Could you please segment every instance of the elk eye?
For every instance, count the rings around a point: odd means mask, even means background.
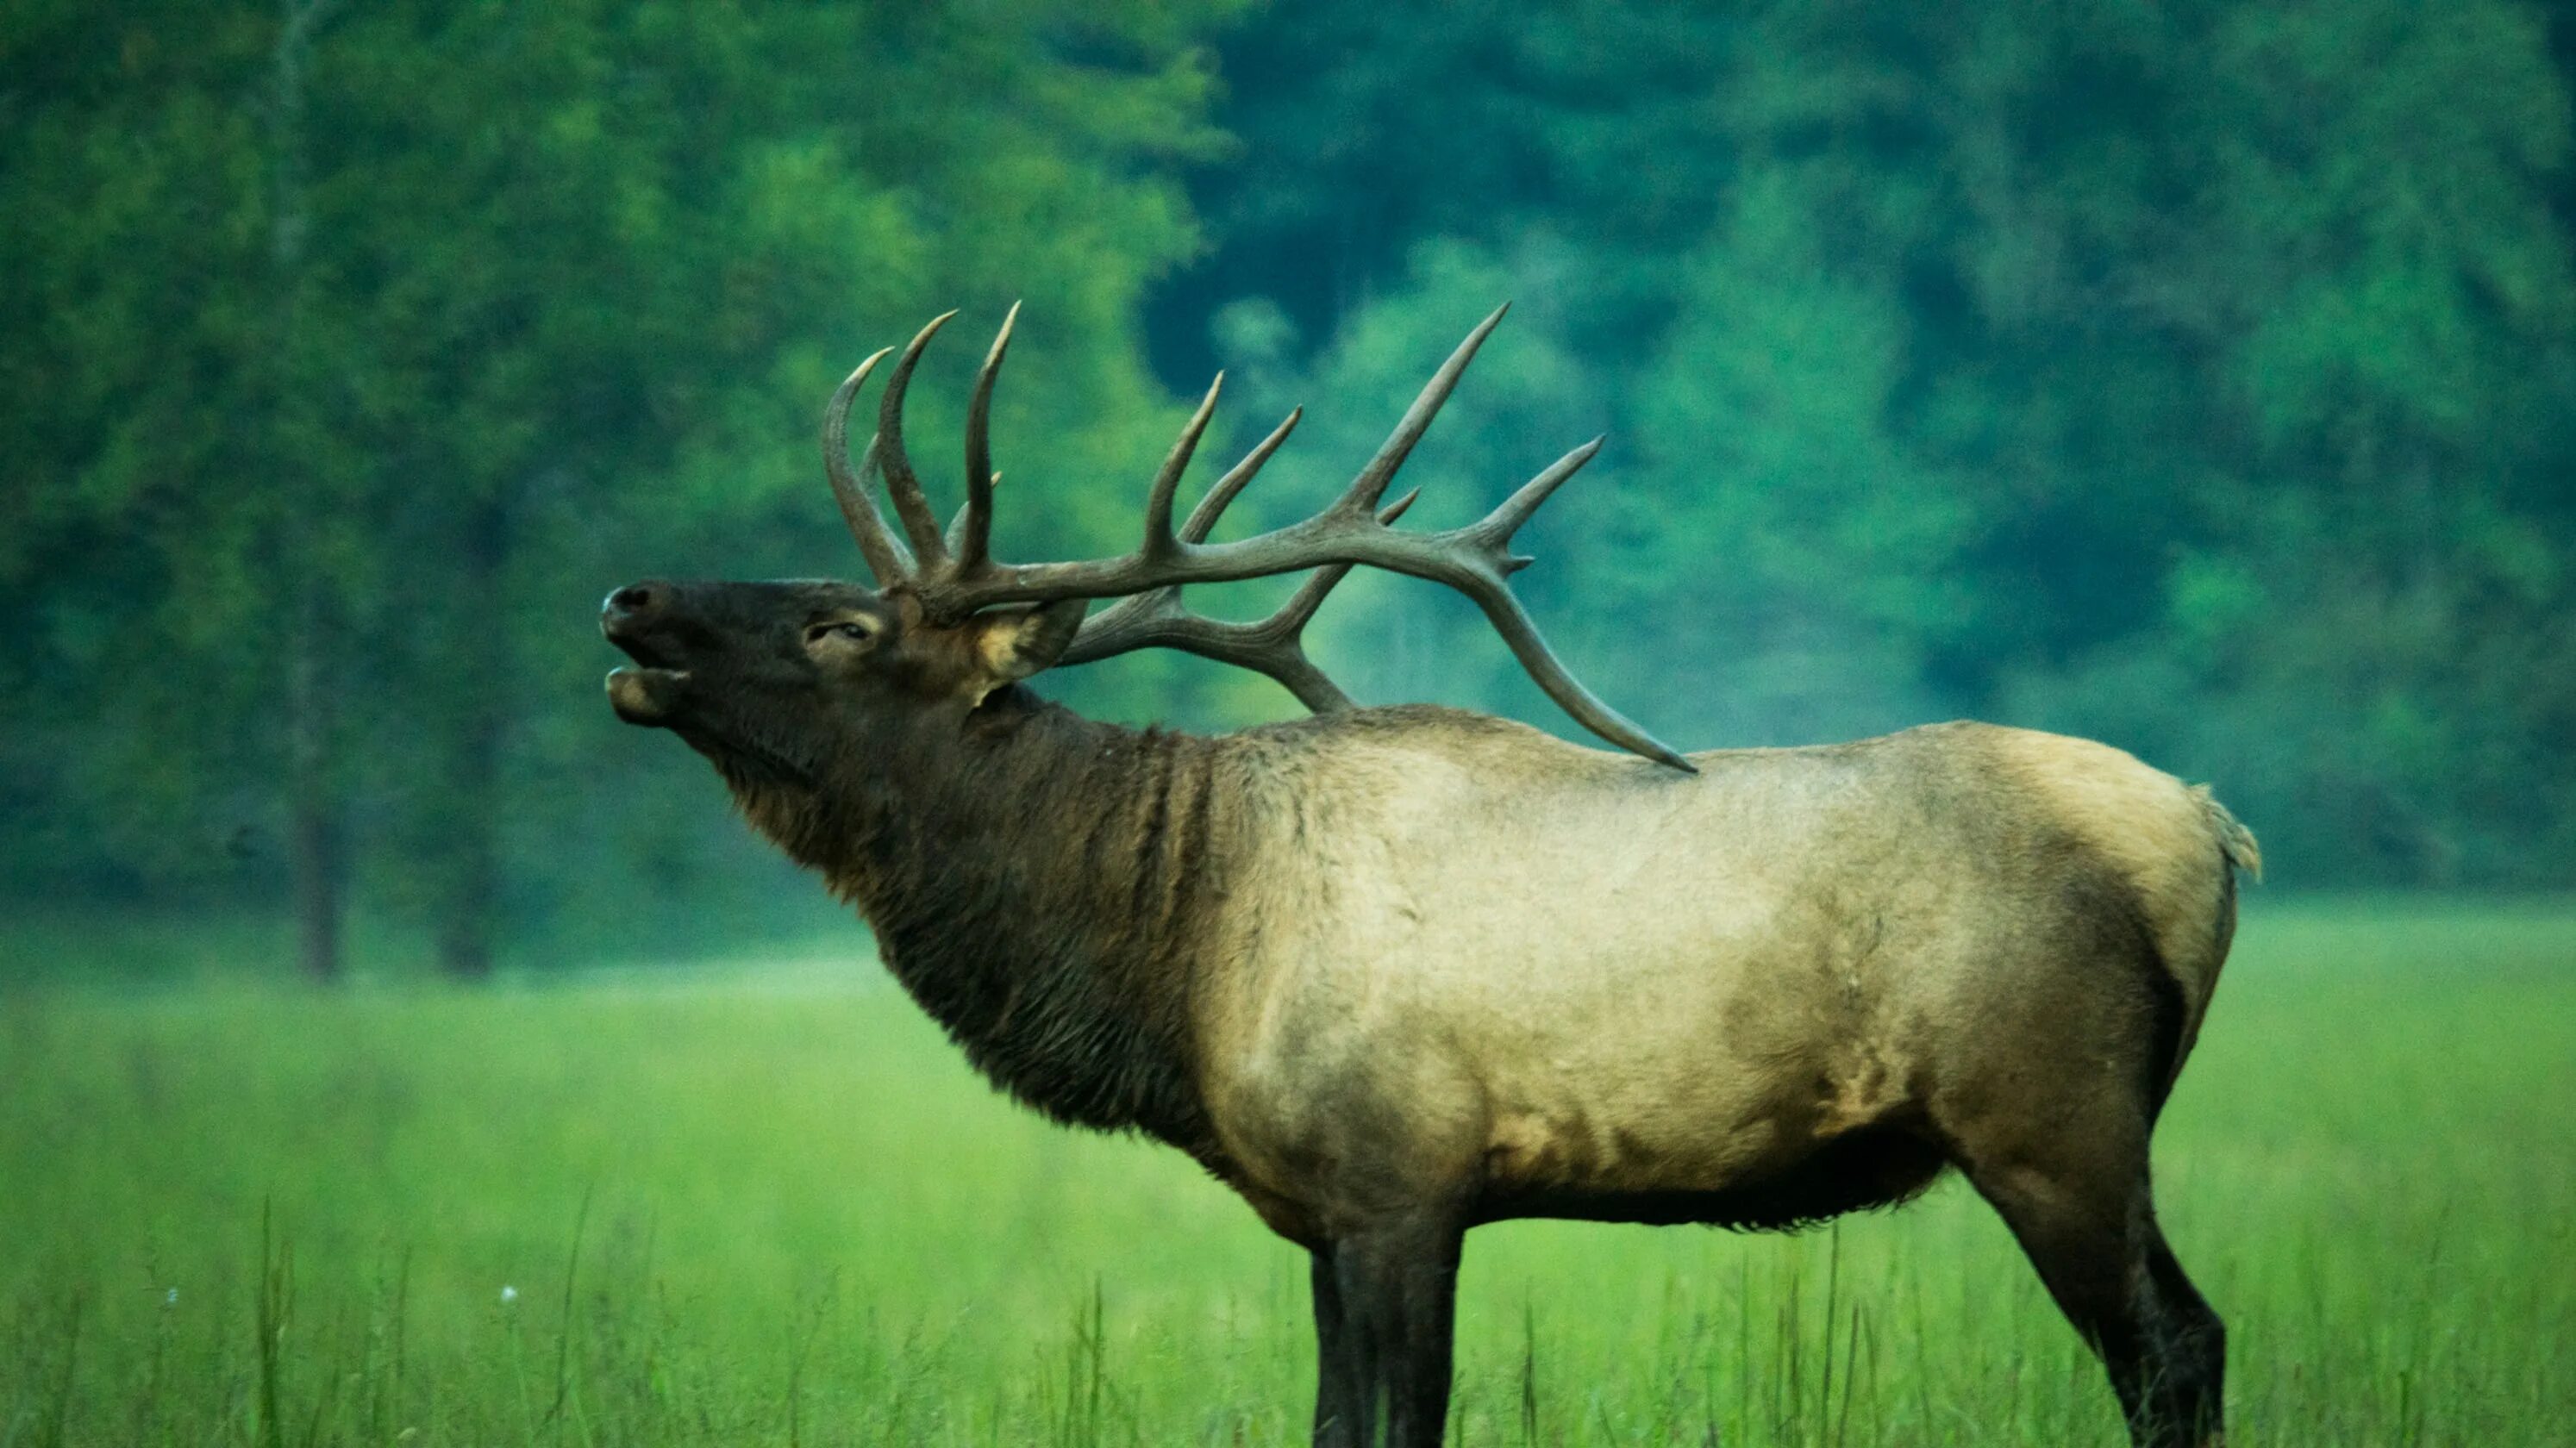
[[[864,622],[844,621],[809,626],[805,633],[806,642],[810,646],[821,642],[828,638],[840,638],[856,643],[870,642],[876,634],[874,628]]]

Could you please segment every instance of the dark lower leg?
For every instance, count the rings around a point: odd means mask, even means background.
[[[2217,1443],[2221,1428],[2225,1350],[2224,1325],[2185,1274],[2151,1220],[2147,1258],[2149,1298],[2147,1327],[2156,1369],[2147,1394],[2150,1417],[2177,1426],[2183,1444]]]
[[[2210,1448],[2219,1443],[2224,1329],[2166,1250],[2153,1220],[2142,1171],[2118,1185],[2030,1173],[1977,1174],[1979,1188],[2006,1218],[2061,1310],[2101,1357],[2138,1448]]]
[[[1353,1357],[1354,1342],[1347,1326],[1333,1254],[1328,1248],[1312,1251],[1310,1276],[1318,1342],[1318,1375],[1313,1437],[1316,1448],[1363,1448],[1360,1434],[1360,1365]]]
[[[1357,1367],[1357,1440],[1370,1448],[1439,1448],[1445,1423],[1451,1384],[1454,1297],[1462,1234],[1448,1222],[1427,1220],[1393,1225],[1353,1236],[1336,1245],[1333,1258],[1350,1359]]]

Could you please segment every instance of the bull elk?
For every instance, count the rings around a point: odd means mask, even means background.
[[[824,412],[826,471],[879,588],[829,581],[635,583],[607,597],[602,629],[634,661],[606,682],[622,719],[670,729],[712,762],[750,823],[860,909],[894,975],[995,1084],[1059,1122],[1146,1134],[1185,1151],[1310,1257],[1319,1360],[1316,1443],[1438,1445],[1450,1395],[1454,1284],[1467,1228],[1522,1216],[1780,1229],[1909,1198],[1955,1165],[2006,1220],[2064,1313],[2100,1356],[2138,1444],[2218,1443],[2224,1330],[2165,1244],[2150,1198],[2149,1133],[2201,1025],[2235,925],[2235,869],[2260,870],[2255,840],[2209,795],[2098,742],[1957,722],[1826,747],[1674,753],[1595,697],[1564,669],[1507,586],[1513,534],[1598,448],[1575,448],[1474,524],[1437,533],[1398,531],[1386,489],[1502,313],[1456,348],[1357,478],[1319,514],[1234,542],[1209,542],[1220,516],[1291,432],[1293,412],[1174,525],[1175,492],[1218,398],[1212,385],[1151,482],[1136,550],[1111,560],[1009,565],[993,558],[989,409],[1011,322],[982,363],[965,424],[964,507],[943,530],[904,448],[903,395],[936,320],[894,362],[859,470],[845,443],[852,401],[888,348],[849,374]],[[1356,708],[1305,656],[1300,631],[1339,579],[1364,564],[1463,591],[1561,707],[1624,754],[1585,749],[1508,720],[1438,707]],[[1314,716],[1214,737],[1094,723],[1022,686],[1042,669],[1169,647],[1260,671],[1287,687]],[[1182,607],[1183,586],[1312,570],[1291,600],[1258,623],[1220,622]],[[872,500],[881,473],[900,535]]]

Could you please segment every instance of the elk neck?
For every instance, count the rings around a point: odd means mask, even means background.
[[[1014,685],[985,701],[961,733],[907,740],[898,757],[855,765],[822,791],[814,821],[791,846],[869,919],[888,968],[991,1080],[1058,1120],[1105,1129],[1137,1128],[1197,1153],[1209,1143],[1189,1031],[1192,986],[1230,859],[1229,814],[1219,796],[1220,741],[1092,722]]]

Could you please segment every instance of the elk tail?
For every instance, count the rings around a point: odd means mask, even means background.
[[[2227,864],[2233,870],[2242,870],[2259,883],[2263,872],[2262,854],[2255,836],[2215,799],[2205,785],[2194,790]]]
[[[2207,955],[2187,966],[2183,960],[2168,958],[2167,967],[2184,967],[2175,974],[2180,991],[2180,1019],[2152,1105],[2160,1110],[2165,1093],[2169,1093],[2196,1041],[2222,969],[2231,948],[2237,920],[2238,890],[2237,873],[2241,870],[2259,882],[2262,872],[2262,859],[2257,838],[2218,801],[2206,786],[2193,786],[2189,794],[2198,805],[2217,857],[2216,884]],[[2198,954],[2186,948],[2176,953],[2187,957]]]

